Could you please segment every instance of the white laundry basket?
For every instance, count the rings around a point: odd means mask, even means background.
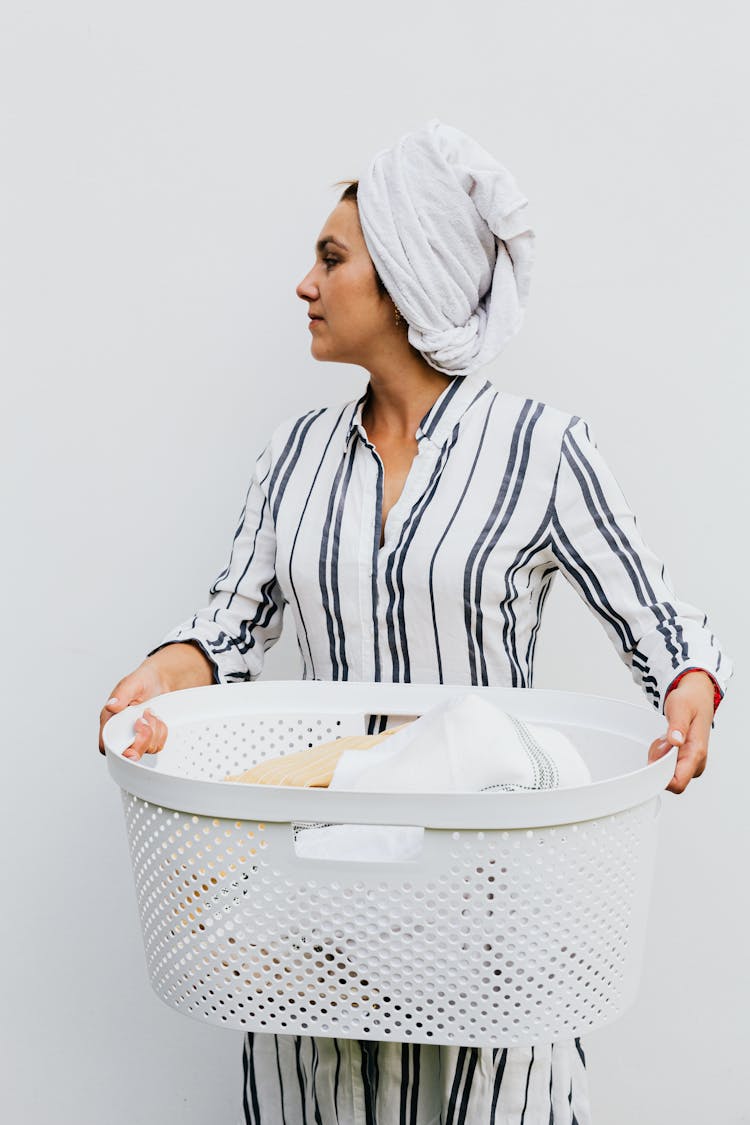
[[[647,747],[663,730],[664,718],[646,707],[566,692],[462,686],[305,681],[260,682],[171,692],[148,703],[170,728],[165,749],[136,763],[121,757],[144,706],[130,708],[109,721],[103,734],[110,769],[122,792],[149,975],[154,991],[169,1006],[212,1024],[260,1032],[483,1046],[531,1045],[583,1034],[618,1017],[635,998],[640,972],[655,851],[660,794],[673,774],[676,751],[647,766]],[[512,715],[563,730],[578,747],[592,772],[592,785],[549,791],[436,795],[358,793],[237,784],[221,780],[263,759],[364,730],[367,715],[387,715],[392,726],[469,690],[481,693]],[[422,826],[422,852],[416,859],[383,862],[302,858],[295,851],[295,826],[311,822]]]

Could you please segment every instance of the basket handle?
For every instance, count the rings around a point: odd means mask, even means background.
[[[379,872],[386,876],[389,872],[410,871],[428,866],[433,857],[437,863],[444,854],[444,840],[451,830],[425,828],[421,826],[371,825],[338,823],[312,826],[278,822],[264,825],[269,848],[269,860],[293,870],[302,867],[322,869],[329,876],[338,871],[367,870],[368,874]]]

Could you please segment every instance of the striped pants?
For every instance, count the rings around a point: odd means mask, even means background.
[[[531,1048],[474,1048],[374,1042],[246,1033],[243,1046],[243,1125],[591,1125],[584,1054],[579,1039]]]

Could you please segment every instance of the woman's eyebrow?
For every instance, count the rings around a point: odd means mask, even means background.
[[[344,250],[348,250],[347,246],[332,236],[324,236],[316,243],[316,251],[322,253],[327,243],[332,243]]]

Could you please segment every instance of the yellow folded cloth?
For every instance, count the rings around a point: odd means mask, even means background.
[[[346,736],[291,754],[266,760],[237,775],[229,775],[223,780],[243,783],[328,788],[341,755],[347,750],[367,750],[410,724],[405,723],[374,735],[356,735]]]

